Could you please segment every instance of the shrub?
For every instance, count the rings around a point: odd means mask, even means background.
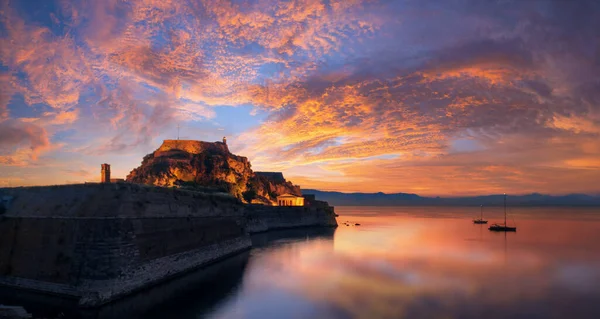
[[[254,199],[257,197],[257,193],[254,189],[250,189],[242,193],[242,195],[245,201],[249,203]]]

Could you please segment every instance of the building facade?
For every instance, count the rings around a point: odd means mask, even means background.
[[[278,206],[304,206],[304,197],[294,195],[290,194],[284,194],[277,197],[277,202]]]

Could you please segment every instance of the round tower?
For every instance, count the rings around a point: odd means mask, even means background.
[[[224,144],[227,144],[226,137],[223,137],[223,140],[222,140]]]

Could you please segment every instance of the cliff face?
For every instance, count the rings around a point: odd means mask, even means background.
[[[140,167],[134,169],[126,178],[128,182],[161,186],[178,186],[192,188],[202,186],[229,193],[244,202],[271,204],[275,202],[276,196],[286,193],[301,195],[300,188],[285,180],[274,179],[260,174],[256,174],[252,171],[250,162],[244,157],[235,155],[230,152],[226,144],[219,142],[212,143],[208,142],[181,140],[166,140],[156,151],[145,156]]]
[[[276,201],[277,195],[288,194],[292,194],[300,197],[302,193],[299,186],[295,185],[291,182],[284,179],[282,173],[277,173],[282,177],[278,178],[273,178],[273,176],[268,175],[261,172],[255,172],[254,184],[256,185],[257,194],[259,198],[265,198],[271,201]]]

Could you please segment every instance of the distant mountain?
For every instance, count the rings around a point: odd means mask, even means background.
[[[503,205],[503,195],[494,195],[463,197],[423,197],[416,194],[404,193],[348,193],[326,191],[322,191],[311,189],[303,189],[302,194],[314,194],[317,199],[327,201],[330,205],[345,206],[477,206],[481,205],[488,206],[499,206]],[[535,193],[527,195],[522,195],[508,196],[507,203],[511,206],[600,206],[600,196],[594,196],[582,194],[572,194],[560,196],[556,196]]]

